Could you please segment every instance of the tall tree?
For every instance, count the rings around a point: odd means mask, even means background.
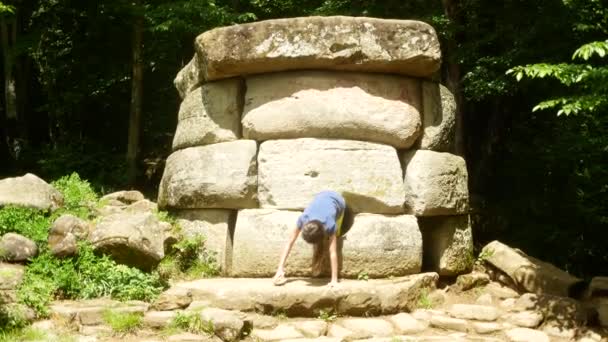
[[[134,184],[137,176],[137,167],[140,144],[141,123],[143,96],[143,62],[142,58],[143,42],[144,18],[142,4],[141,0],[136,0],[133,2],[134,10],[132,49],[132,67],[131,96],[127,153],[127,164],[128,182],[132,185]]]

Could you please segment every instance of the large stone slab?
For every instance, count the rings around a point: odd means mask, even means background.
[[[521,251],[510,247],[498,241],[492,241],[483,248],[482,253],[486,256],[485,261],[497,268],[506,274],[514,281],[516,285],[529,292],[540,294],[547,294],[565,297],[568,297],[578,291],[583,281],[556,267],[548,263],[539,260],[527,255]]]
[[[471,270],[474,262],[473,237],[468,215],[461,215],[457,216],[420,217],[418,220],[422,232],[424,245],[424,265],[425,269],[437,272],[441,275],[448,276],[452,276],[465,273]]]
[[[392,73],[416,76],[429,76],[439,69],[441,57],[439,43],[434,29],[429,25],[420,21],[397,20],[387,20],[371,18],[334,16],[335,17],[307,17],[271,20],[219,28],[208,31],[197,37],[195,47],[200,63],[199,68],[203,79],[212,80],[241,75],[300,69],[327,69],[372,72]]]
[[[249,278],[214,278],[178,283],[169,291],[180,291],[189,290],[195,300],[202,300],[209,307],[243,311],[256,311],[268,314],[282,312],[291,317],[318,317],[320,310],[336,312],[339,314],[356,316],[389,314],[415,310],[422,292],[428,293],[434,289],[438,278],[437,273],[423,273],[389,279],[371,279],[367,281],[351,280],[341,280],[338,287],[333,289],[326,286],[328,279],[289,279],[284,286],[274,286],[271,279]]]
[[[193,58],[179,71],[174,80],[174,84],[178,92],[181,99],[184,99],[187,95],[190,92],[197,88],[201,84],[202,78],[200,77],[199,62],[196,53]]]
[[[420,81],[415,79],[391,75],[337,72],[308,71],[267,74],[247,78],[247,89],[243,119],[243,134],[245,138],[259,140],[303,138],[308,137],[345,139],[369,141],[388,144],[400,148],[409,148],[415,141],[421,132],[420,104],[421,100]]]
[[[422,118],[423,132],[420,139],[419,148],[441,152],[453,152],[455,140],[456,104],[453,94],[447,88],[440,84],[433,82],[423,81],[422,86],[423,112]]]
[[[216,82],[207,83],[187,94],[180,107],[177,126],[173,141],[173,151],[189,147],[238,140],[240,136],[240,122],[242,107],[244,85],[242,79],[229,79]]]
[[[62,194],[36,175],[28,173],[21,177],[7,178],[0,180],[0,207],[10,205],[15,206],[26,207],[41,210],[55,210],[62,206],[64,200]]]
[[[425,150],[405,151],[402,156],[405,172],[404,182],[405,186],[405,204],[406,212],[421,216],[455,215],[468,213],[468,175],[465,162],[463,158],[455,155]]]
[[[198,235],[204,236],[205,240],[205,248],[217,261],[223,273],[228,274],[231,265],[233,244],[232,239],[236,212],[231,210],[217,209],[186,209],[175,212],[176,221],[181,228],[182,233],[187,237],[194,237]]]
[[[401,169],[396,151],[393,147],[381,144],[357,141],[303,138],[291,140],[270,140],[261,144],[258,159],[258,194],[262,208],[268,208],[300,210],[305,208],[317,192],[329,189],[342,193],[347,203],[353,211],[386,214],[395,214],[403,212],[404,193]]]
[[[246,208],[257,207],[256,192],[257,185],[256,166],[256,142],[251,140],[241,140],[237,141],[214,144],[205,146],[188,148],[172,153],[167,160],[163,176],[159,188],[158,207],[193,208]]]
[[[391,216],[372,214],[359,214],[355,216],[353,225],[340,244],[340,277],[356,278],[363,273],[372,278],[407,275],[420,272],[422,260],[422,237],[415,217],[409,215]],[[239,210],[235,231],[232,267],[232,275],[239,277],[270,277],[275,273],[281,254],[291,232],[301,212],[261,209]],[[286,273],[290,276],[311,276],[312,245],[299,238],[294,245],[286,266]],[[329,264],[327,259],[324,272],[329,275]]]

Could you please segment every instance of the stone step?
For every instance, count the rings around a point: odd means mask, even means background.
[[[211,307],[248,312],[254,311],[269,314],[282,313],[291,317],[317,317],[321,311],[328,312],[336,312],[341,315],[356,316],[365,316],[397,313],[404,311],[412,311],[417,307],[419,298],[423,292],[428,293],[435,288],[438,277],[437,273],[424,273],[409,276],[386,279],[371,279],[367,281],[342,279],[337,288],[328,288],[326,279],[297,278],[289,279],[284,286],[274,286],[270,278],[217,278],[178,283],[164,293],[163,297],[174,297],[187,296],[201,304]]]

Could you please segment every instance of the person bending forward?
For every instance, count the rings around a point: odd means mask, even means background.
[[[312,201],[298,218],[296,227],[291,233],[290,238],[285,247],[281,256],[277,271],[273,279],[274,285],[280,285],[285,283],[284,267],[289,254],[293,245],[301,232],[303,239],[314,246],[312,265],[312,270],[313,276],[318,276],[322,271],[324,251],[328,242],[331,270],[331,279],[328,285],[334,287],[338,282],[338,267],[337,240],[344,232],[341,231],[346,205],[344,198],[338,193],[334,191],[323,191],[315,195]]]

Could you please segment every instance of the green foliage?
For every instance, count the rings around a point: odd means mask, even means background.
[[[367,272],[366,271],[362,271],[357,275],[357,279],[360,280],[367,281],[369,280],[369,276]]]
[[[201,235],[196,235],[190,238],[182,237],[172,248],[172,252],[164,258],[158,266],[157,271],[161,278],[167,280],[173,278],[185,278],[189,279],[215,276],[219,274],[219,268],[215,256],[210,253],[205,247],[205,238]]]
[[[195,311],[191,312],[178,312],[174,318],[173,318],[168,327],[170,329],[187,331],[188,332],[198,334],[203,334],[214,335],[214,324],[210,321],[203,320],[199,312]]]
[[[334,322],[338,317],[338,315],[332,311],[319,310],[318,318],[328,323]]]
[[[26,270],[24,282],[18,291],[19,301],[31,307],[43,316],[47,314],[47,306],[53,298],[66,299],[86,299],[107,296],[121,300],[153,300],[161,291],[163,287],[160,281],[156,276],[145,273],[137,269],[117,264],[106,256],[98,256],[94,254],[91,246],[83,243],[79,247],[79,255],[71,259],[58,259],[46,252],[35,258]]]
[[[50,184],[63,194],[64,198],[64,203],[63,210],[80,217],[84,219],[88,219],[92,216],[91,209],[94,207],[98,200],[98,196],[88,181],[81,179],[79,175],[75,172],[68,176],[64,176]]]
[[[18,305],[5,305],[0,302],[0,341],[3,341],[2,332],[4,331],[8,332],[18,330],[24,328],[28,323],[26,319],[22,308]]]
[[[44,331],[30,327],[20,329],[16,329],[0,330],[0,342],[29,341],[48,341],[48,336]]]
[[[419,308],[428,309],[432,309],[433,305],[433,303],[429,296],[427,291],[423,290],[420,294],[418,302],[418,306]]]
[[[46,214],[35,209],[8,206],[6,207],[0,208],[0,236],[9,232],[20,234],[34,241],[39,245],[45,244],[48,236],[48,231],[51,225],[51,220]]]
[[[104,322],[110,326],[114,333],[123,334],[133,333],[139,329],[143,324],[143,318],[140,313],[126,312],[120,312],[109,310],[103,312],[102,317]]]

